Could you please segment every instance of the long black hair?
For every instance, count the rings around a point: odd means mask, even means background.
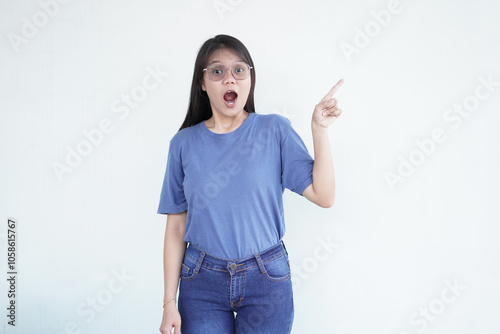
[[[254,64],[249,52],[243,43],[231,36],[220,34],[206,41],[201,47],[198,53],[195,63],[191,89],[189,105],[185,119],[178,131],[208,119],[212,116],[212,112],[208,95],[201,87],[204,73],[203,70],[206,66],[209,59],[213,52],[222,49],[228,49],[237,54],[240,58],[254,68],[251,71],[251,86],[248,97],[244,109],[249,113],[255,113],[254,97],[255,81],[256,76]]]

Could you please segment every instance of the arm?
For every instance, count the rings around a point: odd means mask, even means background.
[[[164,334],[170,333],[171,329],[175,327],[175,334],[180,334],[180,330],[181,320],[180,315],[177,309],[176,301],[170,301],[176,298],[177,290],[179,282],[181,266],[183,259],[186,246],[184,239],[187,211],[177,214],[168,214],[167,219],[167,223],[165,231],[164,246],[164,303],[168,303],[164,307],[162,323],[159,331]]]
[[[330,149],[330,145],[328,135],[328,129],[323,127],[312,125],[312,129],[314,148],[313,182],[313,183],[306,188],[302,194],[305,197],[312,202],[323,208],[328,208],[333,206],[335,198],[335,180],[333,163]]]
[[[333,206],[335,198],[335,181],[334,170],[328,135],[328,126],[332,124],[340,115],[342,111],[338,106],[337,99],[333,98],[333,94],[338,90],[343,83],[341,78],[315,108],[313,114],[311,124],[313,139],[314,151],[313,182],[304,191],[302,195],[312,202],[324,208],[328,208]]]

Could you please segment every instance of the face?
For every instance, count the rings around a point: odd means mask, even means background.
[[[202,90],[207,92],[213,113],[217,112],[222,116],[234,116],[240,113],[243,109],[247,101],[251,86],[251,76],[249,75],[246,79],[236,80],[230,70],[226,70],[222,79],[218,81],[213,81],[208,78],[207,70],[203,73]],[[232,51],[227,49],[221,49],[216,51],[209,57],[207,66],[214,65],[221,65],[227,68],[232,67],[237,63],[246,62]]]

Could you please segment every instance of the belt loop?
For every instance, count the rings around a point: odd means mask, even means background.
[[[205,257],[205,253],[203,252],[201,252],[196,266],[194,270],[197,274],[198,273],[203,261],[204,257]]]
[[[259,253],[255,254],[254,256],[256,259],[258,263],[258,265],[262,273],[262,274],[266,274],[266,270],[264,266],[261,258]]]

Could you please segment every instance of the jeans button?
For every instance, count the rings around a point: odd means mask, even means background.
[[[233,263],[230,265],[230,269],[232,270],[236,270],[237,266],[235,263]]]

